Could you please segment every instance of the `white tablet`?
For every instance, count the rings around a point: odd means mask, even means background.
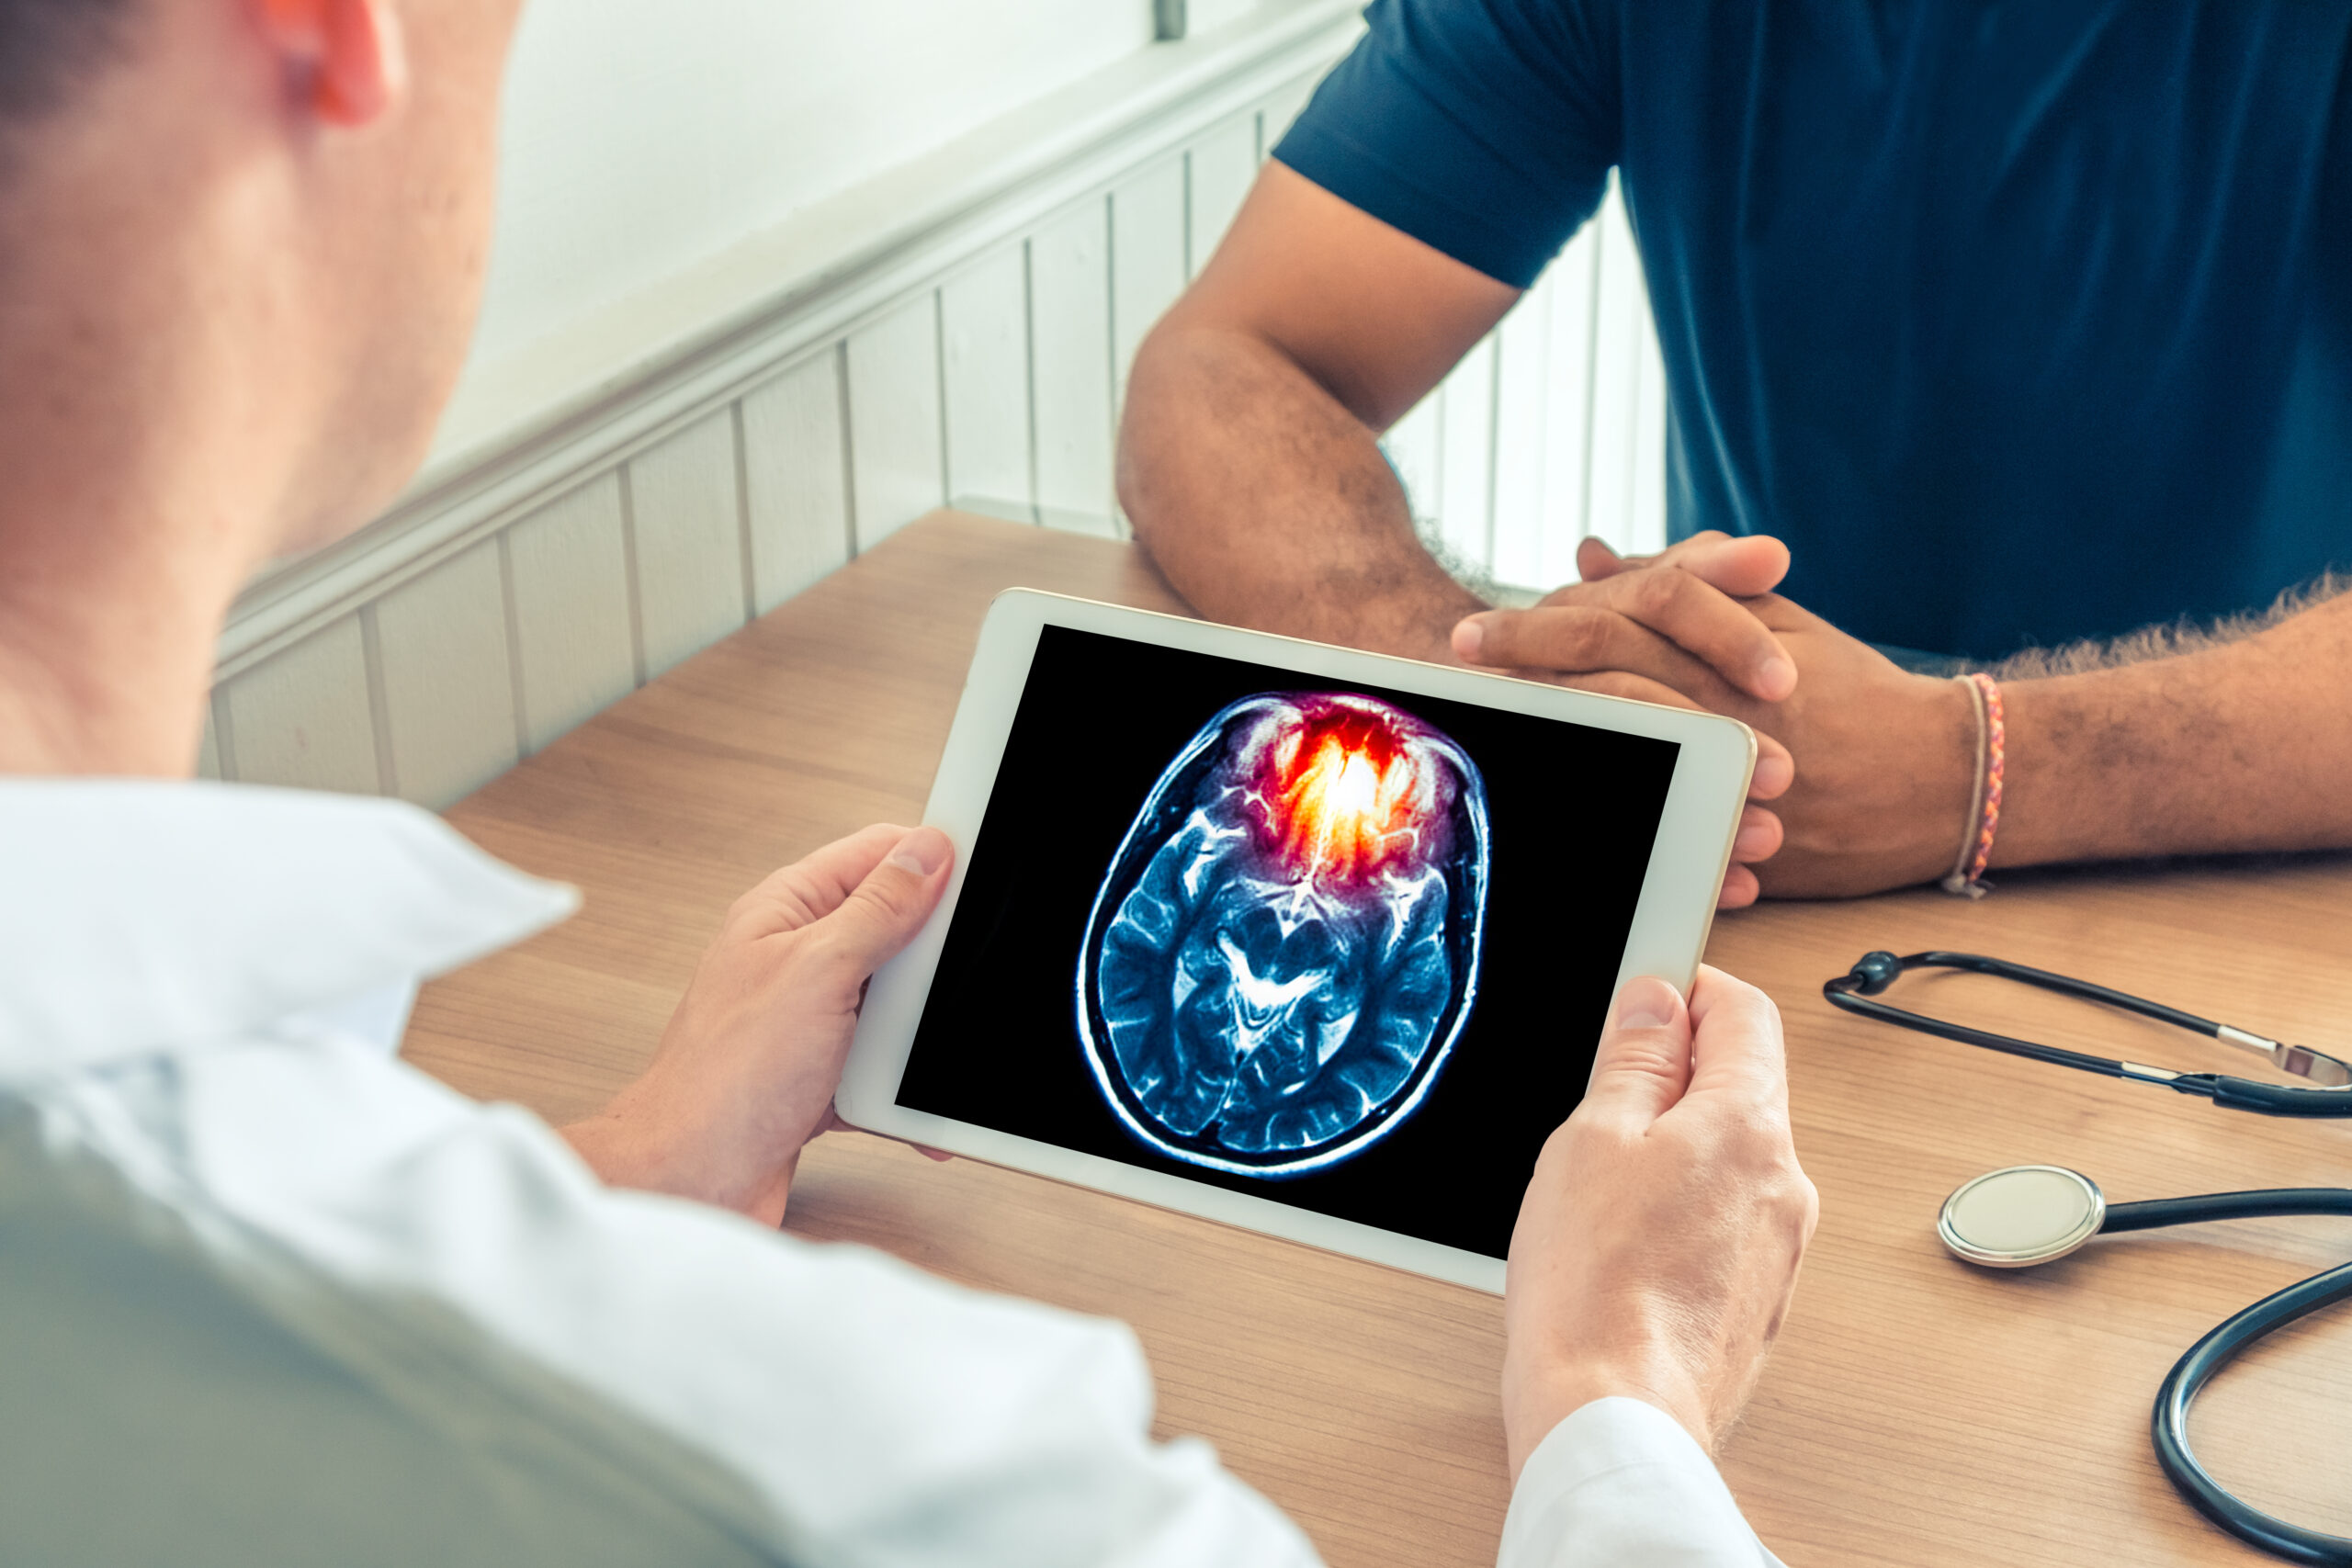
[[[1688,989],[1705,940],[1756,754],[1752,734],[1733,720],[1017,589],[997,599],[984,626],[925,816],[956,843],[958,863],[940,909],[911,946],[874,977],[836,1103],[845,1121],[871,1131],[1498,1292],[1516,1210],[1541,1145],[1580,1099],[1611,999],[1623,978],[1649,973]]]

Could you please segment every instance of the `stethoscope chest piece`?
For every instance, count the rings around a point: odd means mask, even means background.
[[[2060,1258],[2078,1249],[2100,1231],[2108,1207],[2099,1187],[2088,1178],[2065,1167],[2026,1165],[1991,1172],[1964,1183],[1946,1199],[1938,1222],[1938,1236],[1957,1258],[1979,1266],[2010,1269],[2030,1267]]]

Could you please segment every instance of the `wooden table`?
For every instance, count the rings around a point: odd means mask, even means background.
[[[2352,1225],[2332,1221],[2249,1223],[2115,1240],[2031,1275],[1978,1272],[1944,1256],[1931,1228],[1941,1198],[1969,1175],[2014,1162],[2057,1161],[2092,1173],[2115,1201],[2256,1186],[2334,1185],[2352,1178],[2352,1126],[2282,1122],[1865,1024],[1826,1008],[1817,987],[1868,948],[1979,950],[2098,979],[2289,1039],[2343,1043],[2352,952],[2352,862],[2330,859],[2019,874],[1981,904],[1921,891],[1840,904],[1771,907],[1719,920],[1709,959],[1770,990],[1788,1021],[1799,1148],[1823,1195],[1823,1218],[1789,1326],[1723,1467],[1763,1538],[1792,1563],[2193,1563],[2259,1561],[2193,1516],[2160,1476],[2148,1448],[2148,1404],[2170,1361],[2223,1314],[2352,1251]],[[455,809],[453,820],[493,852],[586,889],[586,911],[564,927],[427,989],[410,1036],[410,1058],[471,1094],[516,1100],[558,1122],[591,1110],[638,1070],[728,902],[770,868],[873,819],[918,820],[985,604],[1015,583],[1165,609],[1182,606],[1128,547],[947,513],[922,522],[557,743]],[[1502,1347],[1499,1302],[1474,1292],[965,1161],[939,1167],[879,1139],[832,1136],[803,1162],[788,1225],[800,1235],[874,1244],[953,1278],[1132,1322],[1159,1376],[1161,1430],[1207,1435],[1236,1471],[1299,1518],[1335,1565],[1490,1563],[1508,1496],[1496,1393]],[[2340,1318],[2282,1336],[2213,1384],[2192,1435],[2224,1482],[2304,1523],[2352,1535],[2340,1459],[2352,1437],[2352,1333]],[[1913,980],[1907,998],[1973,1021],[2163,1065],[2245,1069],[2224,1048],[1969,976]]]

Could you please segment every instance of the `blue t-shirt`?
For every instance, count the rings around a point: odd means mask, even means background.
[[[2330,0],[1374,0],[1368,37],[1326,82],[1274,156],[1348,202],[1501,281],[1526,287],[1598,205],[1611,166],[1620,169],[1668,371],[1668,527],[1777,534],[1792,545],[1791,596],[1866,639],[1975,658],[2248,608],[2352,558],[2352,6]]]

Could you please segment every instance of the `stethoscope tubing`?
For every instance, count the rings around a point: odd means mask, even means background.
[[[2160,1466],[2180,1493],[2218,1529],[2287,1561],[2325,1568],[2352,1568],[2352,1540],[2299,1527],[2254,1507],[2225,1489],[2199,1461],[2189,1445],[2187,1426],[2190,1404],[2211,1379],[2252,1345],[2274,1331],[2352,1296],[2352,1262],[2331,1269],[2265,1297],[2222,1321],[2177,1360],[2160,1386],[2151,1415],[2152,1439]],[[2220,1220],[2322,1214],[2352,1215],[2352,1189],[2288,1189],[2242,1191],[2110,1205],[2098,1235],[2119,1234]]]

